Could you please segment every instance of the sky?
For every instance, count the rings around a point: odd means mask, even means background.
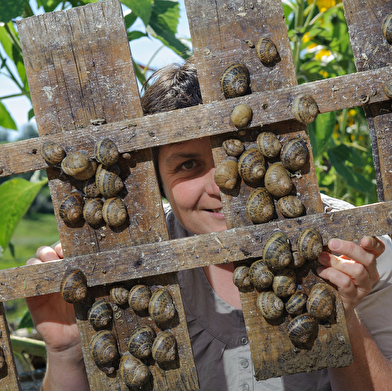
[[[152,38],[142,38],[131,42],[131,49],[132,55],[135,61],[143,65],[147,64],[152,55],[162,46],[161,42]],[[1,101],[11,113],[14,120],[19,128],[28,122],[28,112],[31,108],[30,101],[24,97],[20,97],[3,100]],[[151,68],[157,69],[169,63],[181,61],[181,58],[172,51],[164,47],[159,52],[150,65]],[[177,38],[190,38],[189,27],[184,4],[184,0],[179,0],[181,15],[177,33]],[[9,95],[19,93],[18,89],[10,79],[3,75],[0,75],[0,97]],[[145,32],[144,24],[138,19],[133,26],[136,30]],[[17,133],[12,131],[11,138],[13,133],[16,138]]]

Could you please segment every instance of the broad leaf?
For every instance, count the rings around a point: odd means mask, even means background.
[[[12,19],[22,15],[25,5],[30,1],[28,0],[1,0],[0,3],[0,22],[7,23]]]
[[[27,310],[22,317],[22,318],[18,326],[17,325],[17,329],[29,328],[33,328],[34,326],[34,324],[33,324],[30,312]]]
[[[17,130],[17,126],[14,120],[4,105],[0,101],[0,126],[5,128],[8,129]]]
[[[150,22],[150,20],[152,12],[152,8],[154,1],[152,0],[122,0],[122,3],[130,9],[139,17],[140,17],[145,25],[146,27]]]

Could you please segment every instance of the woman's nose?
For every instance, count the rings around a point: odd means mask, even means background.
[[[220,197],[220,190],[215,181],[214,176],[215,171],[215,167],[214,167],[210,169],[207,175],[206,185],[205,187],[206,191],[209,195],[213,195],[219,197]]]

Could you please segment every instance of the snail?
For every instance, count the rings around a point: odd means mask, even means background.
[[[288,297],[294,294],[296,287],[296,276],[295,272],[291,269],[284,269],[278,272],[277,272],[273,280],[272,287],[275,294],[279,297]]]
[[[335,297],[330,288],[328,284],[324,283],[316,283],[312,288],[307,301],[306,305],[308,313],[314,317],[318,319],[326,320],[334,313],[335,303]]]
[[[152,354],[152,345],[154,341],[156,335],[154,330],[150,326],[146,325],[142,326],[133,332],[130,337],[128,343],[128,349],[131,354],[136,357],[140,359],[145,359]]]
[[[286,303],[285,306],[287,312],[292,315],[299,315],[303,310],[306,304],[307,299],[307,295],[301,290],[296,290],[295,292],[289,299]]]
[[[283,315],[285,307],[283,301],[271,291],[264,291],[258,294],[256,305],[263,317],[270,320],[279,318]]]
[[[65,158],[66,154],[64,150],[58,143],[51,141],[47,141],[42,144],[40,149],[40,153],[43,159],[49,164],[56,165],[56,164],[60,164],[63,159]]]
[[[128,388],[135,389],[132,387],[140,387],[147,383],[151,375],[151,373],[147,365],[145,365],[142,361],[135,357],[130,354],[124,354],[121,358],[119,368],[119,373],[121,378]]]
[[[224,94],[225,98],[232,98],[244,95],[248,93],[250,81],[249,72],[245,65],[241,63],[237,62],[230,65],[223,71],[221,75],[220,80],[221,89]]]
[[[115,164],[109,167],[106,167],[101,164],[99,164],[96,171],[95,180],[98,191],[106,198],[110,198],[114,196],[120,192],[124,187],[123,182],[119,176],[120,171],[119,167]]]
[[[292,260],[291,246],[287,237],[282,231],[276,231],[272,233],[264,244],[262,256],[265,263],[271,270],[277,270],[282,269],[288,266]]]
[[[301,94],[296,96],[293,102],[292,107],[292,112],[295,118],[300,122],[306,125],[309,124],[315,120],[319,112],[318,106],[315,100],[309,95],[305,94]]]
[[[84,181],[82,185],[82,190],[86,198],[96,198],[101,196],[101,195],[96,185],[94,176]]]
[[[259,151],[255,145],[250,145],[248,149],[243,152],[239,158],[238,163],[238,171],[241,178],[250,186],[257,186],[261,184],[264,176],[266,172],[265,159],[263,155]]]
[[[157,324],[164,323],[172,319],[176,315],[176,311],[171,294],[167,289],[163,288],[158,288],[152,293],[149,304],[148,311],[151,317]]]
[[[129,295],[128,302],[131,308],[136,312],[140,312],[144,311],[148,309],[149,303],[151,296],[151,292],[150,288],[146,285],[138,284],[140,285],[136,285],[130,290]]]
[[[121,198],[117,197],[113,197],[105,200],[102,209],[102,215],[104,220],[109,226],[116,227],[121,226],[127,219],[128,215],[127,210],[124,203]]]
[[[266,265],[262,259],[252,263],[249,270],[249,277],[251,282],[255,288],[260,289],[265,289],[269,287],[272,283],[274,279],[274,275],[273,274]]]
[[[115,370],[118,364],[120,357],[117,346],[116,338],[113,332],[106,330],[102,330],[93,335],[91,340],[89,348],[90,350],[90,354],[98,368],[108,375],[112,374]]]
[[[300,347],[306,344],[315,334],[317,330],[317,322],[311,315],[307,314],[301,314],[291,320],[287,327],[287,333],[289,338],[295,346]]]
[[[263,38],[260,38],[255,47],[256,53],[261,62],[265,65],[269,65],[277,61],[279,58],[278,52],[276,46],[272,40],[270,38],[266,37],[261,37]]]
[[[83,208],[83,216],[85,220],[89,225],[94,226],[98,225],[103,222],[102,210],[103,206],[103,201],[99,198],[92,198],[86,200],[84,205]]]
[[[71,303],[75,303],[83,301],[87,295],[87,282],[86,278],[84,274],[81,270],[77,269],[68,269],[64,274],[61,281],[60,286],[60,291],[61,295],[65,301]]]
[[[174,361],[176,357],[176,338],[171,332],[166,330],[167,331],[161,331],[157,336],[154,341],[152,348],[152,356],[158,363],[162,363]]]
[[[241,155],[244,150],[244,146],[242,142],[240,140],[236,139],[229,139],[224,141],[223,140],[222,146],[227,155],[237,157]]]
[[[233,110],[231,116],[231,120],[234,125],[238,128],[241,128],[247,125],[250,121],[252,117],[252,109],[246,104],[238,104]]]
[[[281,162],[277,162],[270,165],[267,170],[265,174],[264,180],[265,186],[269,193],[277,197],[282,197],[289,194],[293,188],[293,184],[291,179],[287,171]]]
[[[390,14],[388,14],[383,20],[381,25],[382,33],[385,38],[389,44],[392,44],[392,13]]]
[[[281,198],[277,201],[277,209],[281,212],[284,217],[291,218],[298,217],[304,214],[305,210],[305,208],[302,202],[298,197],[292,195],[288,195]]]
[[[292,171],[296,171],[301,169],[307,161],[309,157],[309,153],[304,138],[295,138],[284,144],[280,154],[280,158],[283,165],[288,169]]]
[[[306,258],[303,257],[299,252],[300,251],[294,251],[292,254],[293,259],[291,263],[288,266],[288,267],[293,268],[298,268],[303,266],[306,262]]]
[[[273,218],[275,214],[275,210],[273,200],[269,192],[264,188],[257,188],[252,191],[249,196],[247,200],[246,207],[246,211],[251,220],[254,224],[265,223],[269,221]]]
[[[129,291],[125,288],[121,286],[114,286],[110,291],[110,296],[114,303],[121,306],[126,304],[128,303]]]
[[[220,189],[231,190],[235,188],[238,182],[239,177],[237,160],[234,156],[230,156],[219,164],[217,166],[215,170],[214,177],[215,182]]]
[[[251,284],[249,276],[249,267],[245,266],[239,266],[235,268],[233,275],[233,283],[239,288],[245,288],[250,286]]]
[[[85,180],[91,178],[95,173],[97,168],[97,164],[95,160],[90,160],[86,151],[76,151],[63,159],[61,163],[61,167],[64,173],[73,177],[79,180]]]
[[[392,80],[390,80],[385,83],[383,88],[385,93],[388,98],[392,98]]]
[[[59,217],[63,220],[65,224],[72,226],[78,223],[83,220],[83,199],[81,195],[77,191],[73,191],[62,199],[59,206]]]
[[[257,146],[259,150],[262,155],[268,158],[272,158],[276,156],[280,153],[282,145],[281,144],[275,133],[271,132],[263,132],[258,135],[258,136],[256,140]]]
[[[88,320],[92,326],[96,329],[101,329],[107,327],[111,322],[113,318],[113,310],[110,304],[106,300],[102,299],[95,302],[89,310],[88,313]]]
[[[323,248],[323,243],[322,238],[320,234],[316,229],[312,228],[307,228],[302,231],[298,239],[297,243],[297,247],[299,252],[305,259],[310,260],[317,259],[321,253]]]
[[[119,156],[119,152],[116,145],[112,140],[108,138],[104,138],[96,142],[94,149],[95,157],[96,161],[100,163],[105,166],[110,166],[118,162]]]

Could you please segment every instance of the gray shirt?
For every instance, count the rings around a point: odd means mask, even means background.
[[[303,373],[260,381],[256,381],[242,311],[234,308],[218,297],[211,287],[202,268],[197,268],[178,273],[186,317],[201,389],[205,391],[324,391],[331,390],[328,378],[327,370],[318,371],[310,373]],[[382,238],[386,245],[386,251],[376,260],[381,279],[375,284],[371,293],[361,301],[358,307],[361,317],[373,336],[380,349],[387,358],[392,359],[392,245],[390,237],[386,236]],[[193,236],[180,225],[167,204],[165,210],[170,239]],[[322,195],[324,207],[331,211],[352,208],[351,204]]]

